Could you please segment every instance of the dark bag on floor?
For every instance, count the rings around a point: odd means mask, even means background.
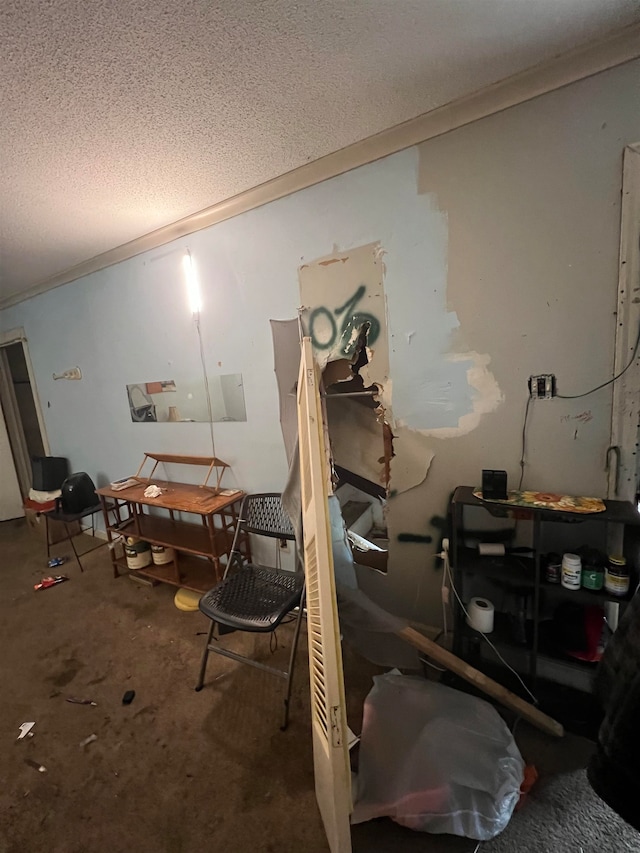
[[[596,793],[631,826],[640,830],[640,811],[637,806],[640,799],[640,739],[639,730],[640,710],[640,595],[636,594],[627,608],[616,631],[607,646],[596,676],[595,691],[606,715],[599,731],[597,749],[587,769],[588,779]]]

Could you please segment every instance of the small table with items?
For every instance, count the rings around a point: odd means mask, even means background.
[[[97,489],[102,505],[115,578],[122,574],[121,570],[134,571],[139,575],[199,592],[205,592],[221,579],[225,567],[220,561],[229,554],[238,522],[238,515],[244,494],[241,490],[222,490],[205,486],[158,480],[144,480],[121,490],[109,486]],[[140,541],[155,546],[154,562],[134,569],[124,553],[120,556],[116,546],[133,548]],[[243,536],[236,546],[246,559],[250,558],[248,537]],[[200,516],[200,523],[189,522],[177,517],[181,512]],[[150,485],[156,485],[161,491],[157,497],[146,497],[145,492]]]

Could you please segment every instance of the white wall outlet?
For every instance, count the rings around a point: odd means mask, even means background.
[[[531,399],[552,399],[556,394],[556,380],[554,374],[532,375],[528,381],[528,385]]]

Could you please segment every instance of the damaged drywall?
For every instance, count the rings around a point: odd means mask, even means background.
[[[341,360],[353,361],[356,357],[362,328],[366,328],[367,363],[359,372],[366,386],[377,384],[382,404],[386,407],[387,403],[385,387],[389,377],[389,350],[387,330],[386,305],[383,284],[384,267],[380,243],[372,243],[302,265],[298,270],[305,328],[312,340],[317,360],[322,370],[330,362]]]
[[[298,271],[305,328],[312,339],[316,356],[324,374],[331,439],[336,464],[376,484],[383,484],[387,490],[404,491],[423,482],[433,455],[424,436],[416,433],[411,441],[405,438],[406,427],[402,428],[401,459],[396,448],[389,374],[389,341],[383,280],[384,276],[383,250],[377,242],[302,265]],[[374,400],[365,399],[369,393]]]
[[[469,433],[478,426],[483,415],[493,412],[503,402],[503,395],[489,366],[490,356],[478,352],[452,352],[459,327],[457,316],[446,305],[446,215],[438,211],[442,231],[438,245],[434,245],[433,266],[425,271],[425,281],[411,288],[411,299],[400,299],[394,289],[389,300],[392,309],[388,319],[386,310],[384,248],[378,243],[372,243],[305,263],[298,271],[305,329],[311,337],[319,364],[326,372],[324,386],[346,391],[339,383],[353,384],[354,374],[361,380],[357,387],[362,393],[373,387],[378,405],[376,420],[353,400],[330,403],[331,433],[338,464],[358,468],[357,473],[397,494],[419,485],[427,475],[434,452],[430,439],[452,438]],[[386,421],[394,437],[392,460],[380,446],[380,430]],[[396,258],[391,261],[394,275],[402,272],[402,261]],[[397,373],[393,397],[390,364]],[[435,201],[423,196],[420,201],[435,208]],[[404,323],[408,329],[403,333],[397,331]],[[363,359],[357,349],[364,346]]]
[[[326,404],[330,435],[335,464],[351,471],[358,476],[377,484],[385,486],[384,446],[383,425],[379,422],[375,411],[362,405],[357,399],[337,396],[327,396]]]
[[[392,472],[391,485],[392,493],[400,493],[406,491],[420,484],[426,479],[434,454],[428,445],[424,435],[406,426],[395,427],[393,444],[395,455],[392,464]]]

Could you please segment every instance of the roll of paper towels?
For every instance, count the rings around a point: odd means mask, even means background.
[[[505,545],[502,543],[481,543],[478,544],[479,554],[485,556],[505,556]]]
[[[485,634],[493,632],[494,622],[494,607],[491,601],[485,598],[477,597],[473,597],[469,603],[468,610],[467,624],[474,629]]]

